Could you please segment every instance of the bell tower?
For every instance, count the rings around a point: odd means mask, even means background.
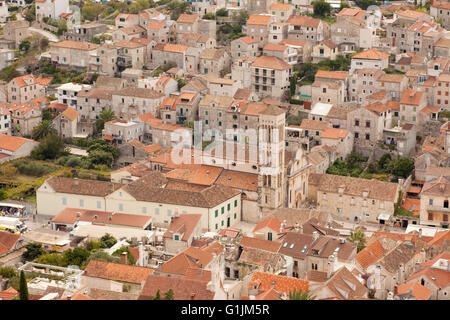
[[[258,187],[258,205],[261,209],[268,208],[272,209],[281,207],[283,205],[285,180],[284,182],[285,150],[285,112],[278,107],[270,105],[259,115],[258,140],[258,149],[259,155],[258,160],[259,164]]]

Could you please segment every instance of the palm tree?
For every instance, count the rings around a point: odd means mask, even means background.
[[[290,289],[289,294],[289,300],[315,300],[317,296],[311,295],[309,291],[302,291],[302,289],[299,289],[298,292],[295,288],[292,292]]]
[[[40,140],[51,134],[57,134],[57,132],[53,125],[53,122],[50,120],[43,120],[41,123],[32,130],[32,139],[36,140]]]
[[[359,230],[356,231],[351,233],[349,240],[351,243],[357,242],[357,252],[359,252],[363,249],[365,248],[366,244],[365,234]]]

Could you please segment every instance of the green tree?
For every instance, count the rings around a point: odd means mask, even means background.
[[[105,151],[101,150],[94,150],[90,152],[88,158],[92,165],[105,165],[111,168],[114,162],[114,157],[109,153]]]
[[[226,8],[222,8],[216,11],[216,16],[226,17],[228,16],[228,12]]]
[[[349,241],[353,243],[358,242],[357,245],[357,252],[359,252],[363,249],[364,249],[366,245],[366,241],[365,234],[359,230],[356,231],[351,233],[349,240]]]
[[[325,17],[330,15],[331,9],[331,7],[329,3],[323,0],[316,0],[318,1],[314,1],[313,5],[314,15],[321,17]]]
[[[292,292],[290,289],[289,294],[289,300],[315,300],[317,296],[311,295],[309,291],[302,291],[302,289],[299,289],[298,292],[295,288]]]
[[[215,20],[216,16],[215,17],[214,13],[205,13],[207,14],[203,15],[202,19],[209,20]]]
[[[57,133],[56,129],[54,128],[53,123],[51,120],[42,120],[40,124],[33,128],[32,133],[32,139],[36,140],[40,140],[52,134],[52,135],[56,135]],[[43,115],[44,117],[44,112]]]
[[[0,200],[3,200],[8,198],[8,194],[6,190],[2,189],[0,189]]]
[[[31,22],[33,22],[36,18],[36,11],[35,4],[33,4],[26,12],[24,16],[26,21]]]
[[[17,77],[21,75],[20,74],[16,69],[14,65],[9,65],[11,66],[6,67],[0,71],[0,79],[4,80],[7,82],[8,82]]]
[[[48,39],[44,37],[44,39],[43,37],[40,41],[40,46],[41,50],[46,50],[49,45],[49,41]]]
[[[23,40],[19,45],[19,50],[21,51],[28,52],[29,48],[30,50],[31,45],[30,41],[26,40]]]
[[[87,260],[85,261],[82,267],[83,268],[92,260],[103,261],[116,263],[120,263],[121,261],[122,260],[118,257],[112,256],[107,253],[108,252],[102,251],[97,251],[93,250]]]
[[[101,3],[95,3],[91,1],[90,1],[84,5],[81,10],[81,13],[84,18],[91,21],[96,20],[98,20],[99,15],[103,12],[103,7]]]
[[[414,161],[408,158],[400,158],[396,160],[395,161],[393,168],[392,173],[399,177],[402,177],[407,178],[414,168]]]
[[[388,164],[392,159],[391,155],[389,153],[385,153],[380,159],[378,162],[379,168],[382,170],[386,170],[386,168]]]
[[[174,293],[172,289],[169,289],[168,291],[164,293],[165,299],[166,300],[174,300]]]
[[[102,110],[99,116],[99,119],[96,120],[96,133],[101,133],[101,132],[104,128],[105,123],[116,119],[116,116],[113,110],[105,109],[106,110]]]
[[[345,8],[350,8],[350,6],[347,2],[343,1],[341,1],[340,4],[340,8],[341,10]]]
[[[21,269],[20,277],[20,281],[19,294],[20,300],[29,300],[29,297],[27,283],[24,271],[22,270]]]
[[[15,269],[11,267],[0,267],[0,276],[4,277],[9,279],[17,276],[17,273]]]
[[[150,8],[150,1],[148,0],[136,0],[129,8],[129,13],[136,14],[143,10]]]
[[[73,249],[74,250],[69,249],[64,252],[63,257],[64,260],[66,265],[76,265],[81,267],[89,257],[90,253],[87,249],[81,247],[77,247]]]
[[[130,265],[135,265],[136,262],[134,258],[129,249],[129,246],[122,246],[122,247],[116,250],[113,254],[115,256],[119,256],[120,258],[125,251],[127,254],[127,264]]]
[[[151,300],[161,300],[160,295],[160,289],[158,289],[156,293],[156,296]]]
[[[380,4],[380,2],[375,0],[359,0],[354,2],[356,2],[356,3],[361,9],[366,10],[369,6],[374,5],[379,6]]]
[[[297,74],[294,73],[291,77],[290,80],[290,95],[291,97],[295,95],[296,91],[296,87],[298,78]]]
[[[109,248],[113,246],[118,241],[110,234],[108,233],[106,234],[100,238],[100,247],[103,248]]]
[[[42,247],[42,243],[32,242],[25,245],[26,251],[22,254],[22,258],[26,261],[32,261],[45,253],[45,251]]]
[[[55,252],[51,252],[53,253],[47,253],[40,256],[35,260],[37,263],[44,264],[52,265],[56,266],[65,267],[67,266],[66,260],[64,258],[62,254]]]
[[[31,153],[31,157],[38,160],[55,159],[60,157],[68,153],[66,148],[64,144],[64,139],[58,135],[50,134],[43,138],[40,142],[39,146],[34,149]]]

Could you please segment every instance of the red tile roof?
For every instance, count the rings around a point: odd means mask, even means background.
[[[268,228],[276,232],[276,233],[280,232],[281,223],[283,223],[281,221],[273,217],[266,219],[261,221],[257,224],[253,230],[253,232],[257,232],[257,231],[267,227]]]
[[[245,247],[252,248],[266,251],[274,253],[278,252],[281,246],[281,243],[276,241],[272,241],[260,239],[249,237],[243,236],[240,241],[240,246]]]
[[[103,261],[90,260],[83,274],[85,276],[95,277],[100,278],[131,283],[140,284],[147,279],[149,275],[153,272],[153,269],[143,267],[121,264]]]
[[[355,257],[356,262],[363,268],[365,269],[375,262],[384,255],[385,251],[386,252],[382,245],[381,241],[377,240],[359,252]]]
[[[269,273],[256,271],[253,276],[249,284],[248,288],[253,288],[256,286],[259,290],[264,292],[269,290],[274,289],[279,292],[288,295],[290,291],[296,290],[305,292],[309,290],[309,281],[292,277],[277,275]]]
[[[408,293],[415,297],[416,300],[429,300],[432,294],[432,290],[424,286],[423,286],[417,282],[413,282],[411,283],[404,284],[397,286],[396,290],[397,294],[397,295],[401,295],[408,294]]]

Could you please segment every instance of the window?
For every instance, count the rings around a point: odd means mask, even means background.
[[[179,241],[180,240],[179,235],[174,235],[174,239],[175,241]]]
[[[218,228],[218,224],[215,224],[215,228],[217,231]]]
[[[429,199],[429,205],[432,206],[433,204],[433,199]]]
[[[169,217],[172,216],[172,210],[171,209],[167,209],[167,214]]]
[[[433,213],[432,212],[428,212],[428,220],[432,221],[433,219]]]
[[[359,120],[355,120],[355,126],[359,126]]]
[[[318,270],[318,265],[316,263],[312,263],[312,270]]]
[[[328,199],[326,197],[326,193],[323,193],[323,200],[324,200]]]
[[[443,221],[446,222],[448,221],[448,214],[443,214]]]
[[[67,205],[67,199],[66,198],[62,198],[62,203],[63,205]]]
[[[100,209],[101,209],[101,201],[97,201],[97,208]]]
[[[365,136],[366,140],[370,140],[370,134],[366,134]]]
[[[147,211],[146,207],[142,207],[142,213],[145,214],[147,213]]]
[[[215,217],[218,217],[218,210],[215,210]]]
[[[84,200],[82,199],[80,199],[79,202],[80,207],[84,207]]]
[[[369,128],[370,128],[370,121],[366,121],[366,127]]]
[[[221,214],[225,214],[224,213],[225,208],[223,206],[221,209]]]
[[[234,207],[237,207],[238,203],[238,200],[235,200],[234,203]]]
[[[123,211],[123,204],[121,203],[119,203],[118,208],[119,206],[119,211]]]
[[[448,200],[444,200],[443,206],[445,207],[443,208],[449,208],[449,201]]]
[[[159,208],[155,208],[155,214],[158,215],[159,215]]]

